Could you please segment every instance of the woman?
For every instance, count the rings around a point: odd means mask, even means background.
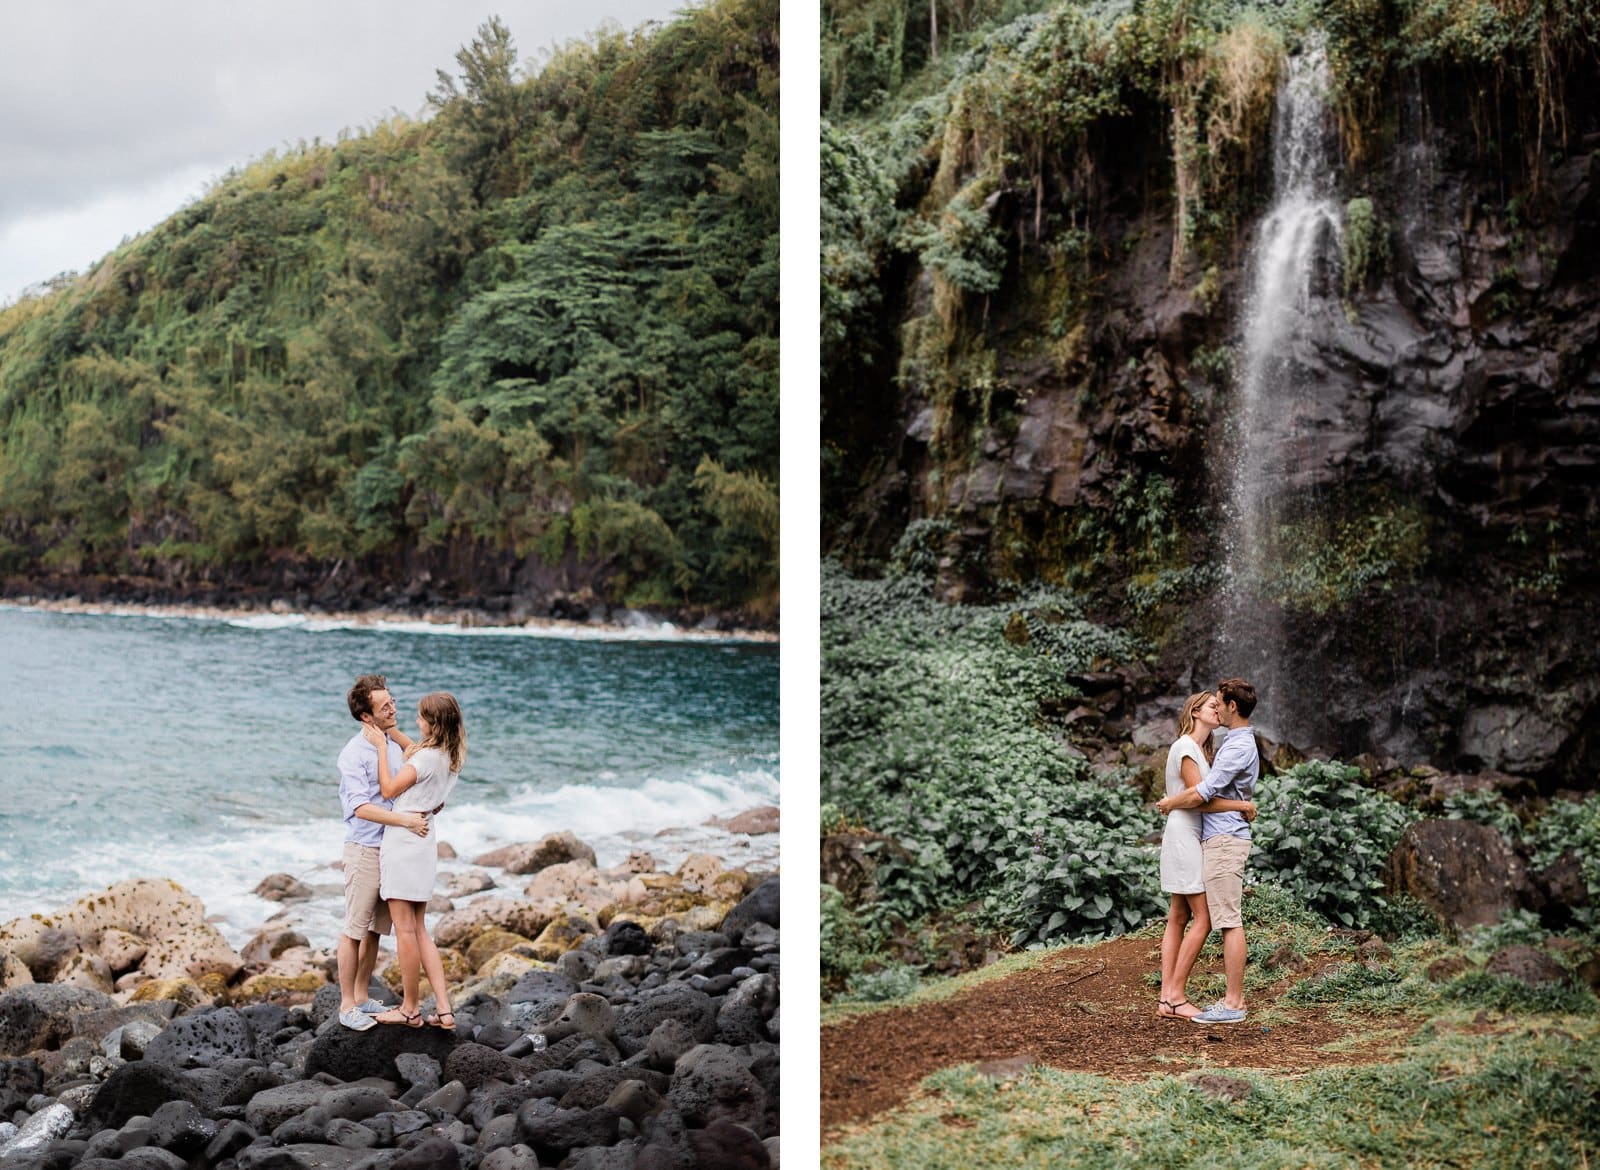
[[[375,1017],[377,1022],[423,1027],[419,990],[420,974],[425,971],[435,997],[437,1013],[426,1020],[429,1025],[453,1030],[455,1023],[448,996],[448,986],[439,953],[425,926],[425,910],[433,892],[437,866],[437,846],[434,836],[420,837],[401,828],[392,833],[386,825],[379,854],[380,896],[386,900],[395,931],[397,955],[402,981],[402,1001],[399,1007]],[[451,693],[437,692],[425,696],[418,704],[417,726],[421,735],[398,774],[391,775],[386,751],[378,752],[380,790],[398,812],[438,813],[457,781],[466,756],[466,736],[460,707]],[[370,727],[367,736],[381,749],[383,734]]]
[[[1161,986],[1158,1013],[1165,1018],[1189,1019],[1201,1012],[1186,999],[1186,982],[1211,926],[1202,879],[1201,812],[1237,811],[1253,820],[1255,803],[1216,798],[1197,810],[1178,810],[1168,814],[1161,847],[1160,872],[1162,889],[1172,895],[1161,947]],[[1183,704],[1178,721],[1178,737],[1170,748],[1165,773],[1166,796],[1197,786],[1208,773],[1214,754],[1210,736],[1220,723],[1220,703],[1211,691],[1194,694]]]

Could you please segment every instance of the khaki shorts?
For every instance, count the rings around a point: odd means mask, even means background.
[[[379,896],[380,877],[379,848],[345,842],[343,850],[346,918],[344,928],[345,936],[359,941],[364,939],[369,931],[385,936],[392,929],[388,906]]]
[[[1242,892],[1244,868],[1251,849],[1251,841],[1229,835],[1219,835],[1202,842],[1202,875],[1212,928],[1220,929],[1242,926]]]

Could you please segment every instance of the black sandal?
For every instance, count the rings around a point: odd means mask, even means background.
[[[423,1026],[422,1014],[420,1010],[413,1015],[408,1015],[398,1008],[389,1009],[399,1014],[402,1019],[396,1020],[383,1018],[388,1012],[373,1017],[376,1023],[394,1026],[403,1026],[411,1028],[419,1028]]]
[[[430,1026],[447,1030],[454,1031],[455,1025],[454,1012],[447,1010],[436,1015],[430,1015],[426,1022]],[[445,1017],[449,1018],[451,1022],[448,1026],[443,1023]]]
[[[1173,1019],[1186,1020],[1190,1018],[1179,1013],[1177,1009],[1183,1006],[1192,1006],[1185,998],[1175,1002],[1170,1002],[1163,1000],[1158,1000],[1161,1010],[1157,1014],[1164,1019]]]

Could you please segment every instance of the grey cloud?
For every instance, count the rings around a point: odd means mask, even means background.
[[[493,11],[505,18],[525,60],[610,20],[629,28],[649,19],[668,19],[679,5],[666,0],[603,0],[580,6],[552,0],[483,0],[483,7],[444,0],[277,0],[273,3],[206,0],[166,0],[159,4],[106,0],[56,0],[50,3],[6,5],[0,36],[0,104],[9,114],[0,124],[0,223],[57,208],[87,204],[110,191],[150,184],[186,166],[211,165],[218,174],[274,148],[363,128],[393,112],[420,113],[438,68],[452,69],[454,53]]]

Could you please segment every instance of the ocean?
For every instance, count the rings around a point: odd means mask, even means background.
[[[430,690],[451,690],[461,702],[468,732],[468,760],[455,795],[436,822],[437,835],[460,855],[441,864],[441,881],[488,849],[567,828],[592,845],[602,868],[644,849],[666,870],[693,852],[714,852],[735,865],[777,868],[778,835],[747,837],[705,825],[707,819],[779,802],[779,658],[774,643],[688,636],[665,625],[625,629],[468,627],[420,622],[339,620],[296,614],[205,616],[0,607],[0,920],[63,909],[82,896],[131,877],[169,877],[202,898],[214,923],[237,948],[282,908],[316,947],[333,945],[342,914],[341,823],[335,759],[356,728],[344,696],[358,673],[386,673],[404,731],[414,731],[416,701]],[[289,872],[316,891],[310,902],[276,904],[253,894],[262,877]],[[518,893],[528,879],[508,875],[498,893]]]

